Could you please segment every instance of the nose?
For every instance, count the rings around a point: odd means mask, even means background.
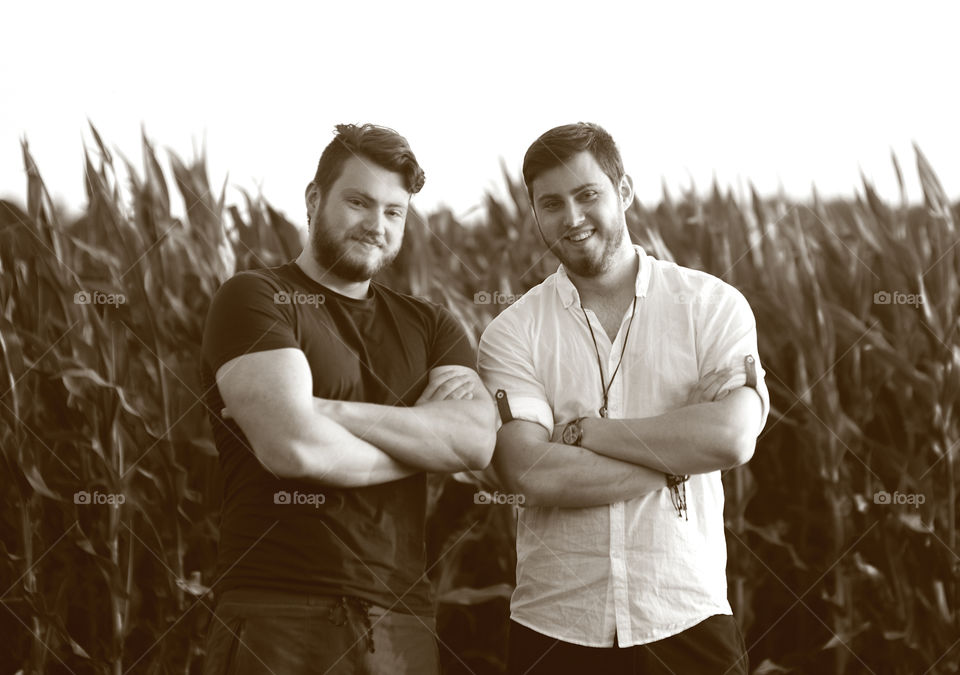
[[[584,210],[572,199],[566,206],[563,213],[565,229],[572,229],[582,224],[584,217]]]
[[[374,236],[380,239],[384,238],[387,227],[387,218],[385,214],[379,213],[373,211],[364,219],[363,226],[364,234],[368,236]]]

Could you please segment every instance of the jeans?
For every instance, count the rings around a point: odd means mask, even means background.
[[[318,595],[256,590],[231,590],[220,598],[207,635],[204,675],[247,674],[293,675],[310,674],[326,675],[438,675],[439,659],[434,618],[417,616],[384,609],[355,597]]]
[[[734,618],[728,615],[715,615],[676,635],[651,643],[624,648],[615,647],[607,648],[586,647],[557,640],[541,634],[515,622],[510,622],[508,673],[514,675],[601,673],[605,675],[745,675],[749,672],[744,641]]]

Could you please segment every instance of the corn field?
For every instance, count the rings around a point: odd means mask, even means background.
[[[208,305],[219,284],[239,270],[280,264],[299,254],[303,234],[261,197],[244,194],[244,204],[226,205],[224,188],[210,186],[203,156],[189,164],[170,154],[165,165],[145,136],[142,168],[111,151],[94,129],[85,157],[86,211],[69,221],[53,203],[25,141],[22,154],[27,177],[25,206],[0,201],[0,440],[3,459],[0,578],[0,670],[12,673],[198,673],[212,609],[219,501],[218,467],[199,377],[200,337]],[[706,194],[665,195],[655,210],[633,205],[627,219],[633,239],[656,257],[713,273],[742,291],[753,308],[773,408],[751,463],[725,474],[729,590],[755,673],[948,673],[960,671],[960,543],[958,539],[958,445],[960,441],[960,205],[951,203],[919,149],[915,161],[923,191],[923,205],[888,204],[865,182],[859,194],[836,201],[734,196],[715,187]],[[475,339],[503,305],[481,300],[520,294],[555,270],[558,262],[544,251],[521,183],[505,174],[510,198],[486,197],[487,220],[466,228],[448,212],[409,215],[402,251],[383,281],[447,305]],[[509,600],[515,561],[511,507],[473,504],[474,487],[446,477],[430,477],[429,572],[440,599],[438,626],[445,673],[503,673]],[[184,217],[172,216],[174,202],[182,202]]]

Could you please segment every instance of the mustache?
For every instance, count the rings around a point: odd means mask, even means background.
[[[377,233],[363,230],[355,231],[350,234],[350,238],[364,242],[368,242],[381,247],[386,247],[386,241],[384,237]]]
[[[576,227],[572,227],[565,230],[560,237],[561,239],[566,238],[573,234],[586,232],[597,229],[590,225],[581,225]]]

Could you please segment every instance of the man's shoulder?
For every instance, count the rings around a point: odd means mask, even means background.
[[[652,267],[652,284],[658,293],[664,293],[675,299],[680,298],[681,304],[684,298],[706,300],[710,300],[712,305],[724,301],[735,301],[743,296],[738,289],[720,278],[704,271],[682,266],[674,262],[661,260],[649,257]]]
[[[284,331],[289,331],[296,323],[295,311],[290,299],[292,293],[297,292],[277,273],[278,267],[238,271],[220,286],[213,298],[205,322],[202,339],[203,362],[214,369],[237,355],[251,351],[254,345],[261,346],[269,344],[279,347],[293,346],[287,335],[280,335]]]
[[[511,332],[521,331],[526,328],[531,328],[545,316],[547,310],[558,300],[556,286],[558,273],[553,273],[541,282],[518,297],[510,299],[508,306],[489,322],[483,333],[483,338],[488,338],[504,331]],[[498,294],[490,297],[497,298]]]
[[[218,294],[242,291],[250,291],[260,289],[268,289],[278,290],[290,286],[291,280],[285,265],[281,266],[250,269],[237,272],[223,283],[218,290]]]

